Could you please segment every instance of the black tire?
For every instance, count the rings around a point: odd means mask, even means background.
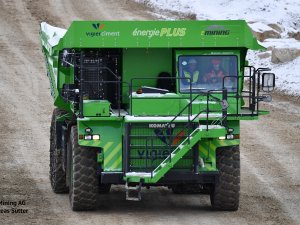
[[[62,153],[63,149],[57,148],[56,131],[57,133],[56,124],[57,117],[59,117],[67,113],[66,111],[55,108],[53,112],[52,117],[50,131],[50,175],[50,181],[52,189],[55,193],[68,193],[68,188],[66,185],[66,173],[63,169],[63,162]]]
[[[69,144],[71,145],[72,156],[70,168],[70,187],[69,196],[71,207],[74,211],[92,210],[96,208],[97,188],[97,181],[98,183],[97,174],[97,153],[94,148],[84,147],[78,145],[78,139],[77,126],[73,126],[71,129]]]
[[[240,155],[239,146],[232,146],[230,147],[224,147],[218,148],[216,153],[217,161],[217,167],[219,171],[219,176],[215,183],[212,187],[210,196],[212,208],[216,210],[230,211],[234,211],[238,210],[239,205],[240,187]]]

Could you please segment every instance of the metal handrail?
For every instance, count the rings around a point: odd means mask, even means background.
[[[196,118],[201,114],[205,112],[206,112],[207,116],[206,125],[207,126],[206,129],[208,132],[208,116],[209,112],[213,112],[209,110],[209,97],[213,97],[213,99],[221,101],[223,100],[227,100],[227,89],[223,89],[222,91],[223,95],[223,99],[221,100],[212,95],[213,93],[211,92],[216,92],[220,93],[220,90],[211,90],[205,93],[207,97],[207,107],[206,109],[201,111],[192,118],[193,119],[190,118],[191,114],[188,114],[188,122],[180,132],[177,133],[180,133],[186,129],[188,128],[188,135],[187,135],[189,143],[190,143],[190,138],[191,133],[190,131],[191,125]],[[198,95],[191,100],[174,118],[169,122],[166,125],[167,129],[176,119],[181,113],[195,101],[198,97],[203,95],[203,91],[201,94],[196,94]],[[225,112],[225,116],[223,119],[227,120],[227,111],[227,107],[224,111],[224,109],[222,109],[223,115],[223,117]],[[167,158],[169,157],[170,162],[172,161],[172,157],[171,156],[172,152],[170,150],[168,155]],[[152,172],[151,170],[151,178],[153,178],[153,170]],[[227,121],[226,122],[225,126],[227,126]],[[171,139],[170,144],[172,141]],[[225,92],[226,94],[223,93]]]
[[[271,69],[267,68],[261,68],[255,69],[255,67],[251,66],[245,66],[245,68],[249,68],[249,74],[247,77],[246,75],[240,76],[225,76],[223,79],[223,87],[224,89],[225,79],[228,78],[233,78],[237,79],[237,90],[239,90],[240,80],[240,79],[245,78],[249,78],[249,90],[247,91],[241,90],[240,93],[237,91],[235,96],[228,95],[228,98],[235,98],[236,100],[236,114],[229,114],[229,116],[238,116],[249,115],[254,116],[258,115],[259,107],[259,103],[258,98],[259,100],[260,84],[260,73],[263,71],[268,71]],[[239,105],[239,99],[243,99],[244,98],[249,98],[249,106],[247,107],[251,112],[251,114],[248,114],[238,113]],[[248,95],[243,95],[243,93],[248,93]],[[257,113],[254,112],[256,111]]]

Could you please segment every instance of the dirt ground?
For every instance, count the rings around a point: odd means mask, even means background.
[[[0,224],[149,224],[277,224],[300,224],[300,212],[299,208],[300,194],[300,103],[289,98],[276,95],[272,103],[264,106],[272,113],[258,121],[242,121],[241,142],[241,196],[240,209],[236,212],[216,212],[211,210],[208,196],[200,195],[175,195],[166,188],[154,188],[143,192],[143,200],[139,202],[126,202],[124,188],[115,186],[109,195],[99,197],[98,210],[91,212],[74,212],[70,209],[68,195],[55,195],[51,190],[48,177],[49,126],[53,107],[43,57],[39,43],[39,22],[45,21],[58,26],[67,27],[73,19],[128,20],[154,19],[152,14],[147,13],[145,8],[129,1],[95,0],[84,1],[78,0],[43,0],[39,1],[29,0],[0,0],[0,139]],[[5,213],[6,208],[19,208],[18,213]],[[7,206],[5,202],[20,202],[20,206]]]

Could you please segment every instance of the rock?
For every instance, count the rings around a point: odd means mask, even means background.
[[[261,32],[253,31],[253,33],[260,42],[262,42],[267,39],[270,38],[274,38],[276,39],[281,38],[281,35],[277,32],[274,30],[268,30]]]
[[[271,27],[260,22],[256,22],[256,23],[249,24],[252,30],[252,32],[259,41],[262,42],[267,39],[270,38],[274,38],[276,39],[281,38],[280,32],[279,32]],[[279,28],[277,27],[276,27],[277,29]]]
[[[269,57],[272,55],[268,52],[263,52],[265,53],[258,54],[258,56],[260,59],[264,59]]]
[[[284,31],[282,27],[280,25],[276,24],[268,24],[268,26],[272,28],[278,32],[281,33]]]
[[[279,63],[283,63],[291,61],[300,56],[300,49],[292,48],[274,48],[272,51],[272,53],[271,62],[274,63],[278,64]]]
[[[292,32],[288,32],[288,36],[297,40],[300,41],[300,32],[295,32],[297,33]]]

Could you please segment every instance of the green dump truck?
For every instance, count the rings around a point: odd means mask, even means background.
[[[74,21],[67,30],[50,26],[46,23],[41,24],[40,38],[55,107],[52,118],[50,133],[50,177],[52,188],[55,193],[69,193],[72,210],[88,210],[97,207],[96,197],[98,193],[109,193],[111,185],[125,185],[126,200],[141,200],[141,189],[153,186],[167,186],[175,193],[185,193],[197,189],[210,195],[212,208],[219,210],[237,210],[239,206],[240,178],[240,120],[255,120],[269,112],[259,109],[259,101],[271,101],[269,93],[275,87],[275,76],[266,68],[255,68],[249,65],[246,59],[247,49],[258,50],[265,49],[258,44],[245,21]]]

